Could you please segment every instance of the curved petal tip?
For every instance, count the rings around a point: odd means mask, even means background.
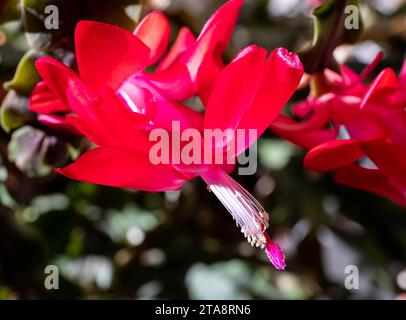
[[[266,247],[265,249],[268,257],[271,262],[277,270],[284,270],[286,266],[285,258],[283,253],[281,249],[277,243],[275,242],[270,241],[266,243]]]

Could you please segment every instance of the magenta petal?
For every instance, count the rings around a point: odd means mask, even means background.
[[[174,190],[179,189],[186,180],[168,165],[153,165],[150,160],[147,153],[142,152],[127,148],[109,147],[103,147],[90,150],[81,156],[72,164],[62,169],[57,169],[56,171],[72,179],[85,182],[109,186],[127,188],[151,192]]]
[[[70,107],[54,94],[54,93],[49,87],[45,81],[40,81],[35,87],[31,95],[29,103],[29,109],[34,112],[41,113],[50,114],[48,113],[66,112],[70,111]]]
[[[39,115],[37,118],[38,121],[54,129],[59,131],[63,131],[74,134],[80,134],[80,132],[73,126],[66,122],[65,118],[60,116],[50,115]]]
[[[86,21],[80,21],[77,26],[75,32],[76,57],[80,74],[87,83],[98,92],[102,92],[107,86],[115,90],[126,78],[139,72],[145,68],[149,61],[150,50],[141,40],[131,33],[126,30],[113,25],[98,22]]]
[[[57,98],[61,100],[65,105],[69,106],[68,110],[73,109],[74,106],[70,105],[69,96],[69,92],[74,89],[77,94],[80,91],[84,95],[80,94],[75,100],[76,101],[75,106],[82,103],[82,102],[87,104],[90,100],[95,100],[96,96],[92,93],[79,76],[78,74],[60,62],[51,58],[45,57],[37,60],[35,64],[37,70],[49,88]]]
[[[97,105],[96,110],[98,120],[115,139],[118,145],[125,147],[130,147],[138,150],[147,149],[150,144],[147,134],[142,130],[148,125],[149,117],[143,114],[138,113],[131,110],[121,101],[111,89],[108,89],[103,95],[101,103]]]
[[[337,137],[339,131],[335,128],[327,129],[297,130],[296,132],[295,128],[301,124],[292,119],[283,115],[278,115],[276,119],[269,128],[279,136],[303,148],[312,148],[322,143],[333,140]]]
[[[242,0],[229,0],[213,14],[203,27],[201,32],[197,40],[200,41],[207,33],[210,29],[215,28],[217,29],[216,36],[216,42],[212,45],[216,47],[219,43],[222,45],[221,50],[224,50],[232,34],[237,18],[239,12],[244,1]]]
[[[203,28],[197,40],[195,45],[182,59],[188,66],[192,79],[197,89],[202,100],[206,104],[210,96],[210,93],[219,73],[223,66],[222,55],[230,39],[237,20],[238,14],[243,3],[243,0],[230,0],[215,12]]]
[[[348,86],[352,86],[355,84],[356,84],[361,81],[361,77],[354,71],[348,67],[344,65],[341,66],[342,81],[341,85]]]
[[[179,60],[184,53],[191,49],[195,42],[195,38],[189,28],[183,27],[179,32],[178,36],[170,50],[162,60],[157,68],[157,71],[167,70],[172,64]]]
[[[303,74],[303,67],[297,55],[288,51],[282,47],[272,52],[265,65],[260,86],[251,106],[245,113],[241,119],[238,128],[245,129],[256,129],[258,137],[268,128],[298,87]]]
[[[363,149],[365,150],[366,154],[372,161],[380,170],[387,177],[396,185],[403,190],[406,194],[406,148],[394,142],[389,139],[382,139],[380,140],[368,142],[363,144]]]
[[[150,50],[150,54],[149,61],[148,65],[153,65],[162,57],[166,50],[168,46],[170,38],[170,26],[169,22],[163,13],[158,11],[154,11],[147,15],[142,20],[137,26],[134,33],[142,42],[148,46]]]
[[[276,118],[271,127],[275,125],[277,128],[283,132],[299,134],[314,130],[321,129],[325,128],[331,119],[330,111],[327,105],[326,106],[327,100],[326,103],[313,107],[313,113],[305,120],[298,122],[280,113]]]
[[[361,108],[367,107],[369,102],[373,102],[381,96],[381,95],[394,90],[400,89],[400,82],[395,73],[392,69],[386,68],[377,76],[364,95],[362,99]]]
[[[240,120],[252,102],[258,89],[261,72],[264,67],[266,54],[265,49],[255,46],[251,46],[246,48],[228,65],[224,69],[221,73],[207,105],[204,122],[204,127],[212,129],[236,129]]]
[[[312,111],[314,107],[314,102],[311,100],[313,99],[308,99],[294,103],[292,107],[292,112],[296,117],[303,118],[307,117]]]
[[[195,90],[191,79],[188,70],[184,64],[180,63],[174,63],[170,68],[150,74],[144,74],[142,77],[143,80],[147,81],[158,89],[162,95],[171,100],[182,101],[191,98],[195,92]]]
[[[335,176],[335,181],[340,184],[374,193],[387,198],[397,203],[402,206],[406,207],[406,186],[400,187],[393,183],[389,177],[384,174],[381,170],[365,168],[357,166],[346,166],[338,169]]]
[[[305,168],[320,172],[324,172],[338,168],[343,166],[350,165],[362,157],[364,153],[361,147],[361,140],[349,139],[347,140],[336,140],[324,143],[317,146],[310,150],[306,155],[304,161]]]
[[[82,122],[87,124],[87,127],[93,131],[101,133],[102,129],[98,121],[97,116],[94,111],[94,108],[100,100],[81,79],[76,73],[61,63],[50,58],[41,58],[36,61],[36,67],[39,73],[53,92],[64,104],[68,105],[73,112],[80,117]]]
[[[281,249],[277,243],[276,242],[268,241],[265,249],[268,257],[271,262],[277,270],[284,270],[286,266],[285,258],[283,253]]]

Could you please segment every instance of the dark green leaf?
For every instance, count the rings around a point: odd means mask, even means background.
[[[34,61],[40,55],[30,50],[25,54],[21,60],[18,65],[13,79],[5,83],[4,86],[6,90],[16,90],[20,94],[24,95],[29,96],[36,83],[40,81],[41,78],[35,68]]]

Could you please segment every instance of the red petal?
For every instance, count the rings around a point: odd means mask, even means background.
[[[256,129],[258,138],[265,130],[273,121],[291,97],[298,86],[303,74],[303,67],[297,55],[289,52],[286,49],[280,48],[272,52],[266,63],[263,75],[259,89],[251,107],[247,111],[242,118],[238,128],[251,129]]]
[[[380,105],[368,104],[368,110],[380,121],[382,126],[386,129],[387,135],[392,141],[401,145],[406,148],[406,111],[402,108],[390,108],[386,105]]]
[[[169,51],[158,66],[157,71],[161,71],[166,69],[170,67],[173,63],[179,60],[182,55],[190,49],[195,43],[195,38],[189,28],[183,27],[180,31],[175,42]]]
[[[106,147],[91,150],[82,155],[72,164],[62,169],[57,169],[58,172],[72,179],[90,183],[124,188],[128,188],[151,192],[171,190],[179,189],[185,181],[180,175],[169,166],[163,165],[153,165],[150,160],[147,153],[142,152],[126,148]]]
[[[114,144],[125,147],[130,147],[139,150],[148,149],[150,143],[143,129],[148,125],[149,118],[143,114],[137,113],[127,108],[110,88],[103,96],[101,103],[96,108],[97,116],[100,122],[109,132],[114,138],[117,143]]]
[[[374,71],[377,66],[382,60],[384,56],[384,52],[383,51],[379,51],[381,52],[378,52],[371,63],[365,67],[360,76],[361,77],[361,81],[365,79]]]
[[[147,81],[152,84],[167,98],[171,100],[182,101],[191,98],[195,92],[194,87],[189,74],[188,70],[184,64],[180,63],[174,63],[170,68],[150,74],[144,74],[142,79]]]
[[[94,89],[98,92],[102,91],[107,87],[115,89],[126,79],[130,76],[139,72],[145,68],[149,60],[150,50],[143,42],[131,33],[124,29],[104,23],[87,21],[82,21],[78,23],[75,32],[75,36],[76,54],[78,66],[81,75],[89,84]]]
[[[66,124],[74,128],[78,132],[87,138],[95,144],[95,145],[99,146],[118,145],[117,141],[114,136],[112,136],[110,132],[99,123],[98,122],[96,127],[93,122],[88,121],[84,118],[80,118],[71,114],[67,114],[65,117]]]
[[[351,164],[360,158],[364,154],[360,146],[360,142],[357,140],[336,140],[319,145],[310,150],[306,155],[304,160],[304,164],[306,168],[316,171],[323,172],[339,168]]]
[[[360,109],[360,100],[358,97],[350,96],[338,96],[337,99],[332,100],[328,105],[331,111],[331,116],[336,124],[344,125],[352,139],[368,140],[381,138],[387,135],[388,131],[385,127],[384,121],[378,117],[369,109]]]
[[[222,58],[222,54],[226,47],[230,39],[237,20],[238,14],[243,3],[243,0],[230,0],[214,13],[204,27],[198,38],[194,47],[184,59],[188,66],[192,80],[195,84],[201,98],[205,104],[208,102],[213,85],[216,81],[218,75],[223,66]]]
[[[289,132],[299,134],[303,133],[307,131],[321,129],[327,126],[331,119],[331,114],[327,104],[330,100],[326,100],[326,103],[319,103],[313,110],[313,114],[306,120],[298,122],[285,116],[281,114],[277,116],[275,121],[272,123],[271,127],[274,126],[279,130],[283,132]]]
[[[361,82],[361,78],[358,74],[348,67],[344,65],[341,66],[342,82],[343,80],[342,85],[347,86],[351,86],[360,82]]]
[[[300,118],[304,118],[308,116],[313,110],[314,106],[314,102],[310,99],[307,99],[294,103],[291,109],[293,115]]]
[[[207,105],[209,101],[213,88],[216,83],[221,71],[224,67],[224,63],[220,56],[206,55],[200,62],[194,61],[194,66],[190,67],[192,64],[188,64],[190,74],[195,85],[195,90],[203,103],[203,105]],[[194,68],[197,68],[196,74]]]
[[[76,73],[61,63],[50,58],[41,58],[36,61],[36,67],[38,71],[47,84],[57,97],[67,105],[69,105],[72,111],[80,117],[89,122],[97,122],[97,118],[94,112],[94,106],[99,102],[98,98],[83,82]]]
[[[59,62],[49,58],[42,58],[36,61],[36,67],[38,71],[43,78],[56,95],[67,104],[78,117],[67,117],[67,123],[75,127],[80,132],[81,132],[95,143],[102,146],[114,143],[115,139],[111,134],[99,120],[97,113],[95,110],[96,106],[100,103],[100,99],[92,93],[90,89],[86,86],[76,73]]]
[[[270,242],[272,241],[266,243],[266,251],[268,258],[276,269],[279,270],[284,270],[286,266],[285,258],[283,253],[280,247],[279,246],[276,242]]]
[[[80,132],[73,126],[66,122],[65,117],[50,115],[39,115],[37,118],[38,121],[56,130],[60,131],[64,131],[75,134],[80,134]]]
[[[167,19],[164,14],[158,11],[154,11],[149,14],[143,18],[141,22],[137,26],[134,33],[140,40],[150,48],[150,52],[149,61],[148,65],[153,65],[162,57],[166,50],[168,46],[170,38],[170,25]]]
[[[379,170],[366,168],[355,166],[346,166],[338,169],[335,178],[336,182],[350,187],[360,189],[377,194],[392,200],[402,206],[406,206],[406,188],[398,188],[391,184],[389,179]]]
[[[157,112],[155,116],[152,121],[154,128],[161,128],[172,132],[172,126],[175,121],[179,122],[181,131],[191,128],[201,131],[203,123],[203,117],[200,112],[196,111],[189,107],[175,101],[169,101],[165,99],[157,101]]]
[[[400,89],[400,83],[396,75],[392,69],[386,68],[378,75],[370,86],[365,94],[362,99],[361,108],[364,108],[368,102],[373,102],[378,100],[382,95],[392,91]]]
[[[118,93],[126,104],[133,110],[144,114],[151,119],[154,128],[162,128],[171,131],[173,121],[179,121],[182,130],[189,128],[201,129],[203,117],[201,113],[189,107],[175,101],[171,101],[161,95],[162,94],[159,89],[147,81],[143,81],[141,78],[137,78],[132,81],[127,81],[120,89]],[[146,92],[150,93],[153,99],[152,103],[148,103],[148,95],[145,95]],[[154,100],[156,102],[156,108],[155,105]]]
[[[64,103],[61,99],[59,99],[49,87],[45,81],[40,81],[35,87],[31,95],[29,103],[29,109],[34,112],[46,114],[62,112],[70,112],[70,107]]]
[[[336,72],[332,70],[328,69],[325,69],[324,72],[324,76],[326,80],[329,85],[335,87],[344,85],[344,81],[342,76]],[[342,72],[343,74],[343,71]]]
[[[366,154],[372,161],[392,182],[401,188],[406,192],[406,149],[400,145],[395,143],[388,139],[384,140],[383,139],[362,144]]]
[[[231,37],[240,9],[244,2],[243,0],[229,0],[214,13],[206,23],[202,29],[197,41],[201,40],[206,34],[208,31],[214,27],[217,28],[216,43],[213,43],[213,46],[222,45],[221,51],[223,51],[227,45],[228,42]]]
[[[213,129],[220,129],[224,130],[229,128],[236,129],[241,118],[252,102],[258,89],[260,76],[265,64],[266,50],[256,46],[250,46],[245,49],[228,65],[222,71],[211,96],[208,104],[206,110],[204,122],[204,128]]]
[[[270,129],[275,133],[284,139],[303,148],[312,148],[322,143],[330,141],[335,140],[338,134],[338,129],[334,127],[329,129],[315,128],[308,130],[294,130],[297,128],[303,128],[302,126],[306,124],[299,123],[292,119],[280,114],[277,117],[275,121],[271,124]]]

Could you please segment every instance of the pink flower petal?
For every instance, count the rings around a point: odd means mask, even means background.
[[[306,148],[312,148],[322,143],[330,141],[335,140],[338,134],[338,128],[315,128],[308,130],[303,130],[305,125],[290,118],[280,114],[277,117],[275,121],[271,124],[270,129],[279,136],[301,147]]]
[[[66,121],[64,117],[52,115],[39,115],[37,118],[38,121],[54,129],[59,131],[63,131],[74,134],[80,134],[80,132],[74,127],[68,123]]]
[[[150,143],[147,135],[144,130],[149,123],[150,119],[148,116],[133,111],[127,108],[111,89],[106,91],[101,100],[101,103],[96,106],[95,112],[100,123],[111,135],[114,139],[116,145],[126,147],[130,147],[139,150],[149,150]]]
[[[363,144],[363,148],[366,154],[379,169],[390,179],[392,183],[396,185],[400,188],[406,193],[406,148],[394,142],[389,139],[383,139],[369,142]]]
[[[70,107],[71,110],[85,121],[94,124],[95,130],[99,129],[97,117],[94,111],[94,108],[100,100],[81,79],[76,73],[61,63],[51,58],[41,58],[36,61],[36,67],[39,73],[47,84],[57,97]]]
[[[307,153],[304,160],[305,167],[314,171],[323,172],[331,170],[351,164],[363,156],[364,153],[361,148],[359,140],[350,139],[352,140],[338,140],[332,141],[316,146]]]
[[[285,258],[283,253],[277,242],[267,241],[265,249],[267,254],[268,258],[277,270],[284,270],[286,266]]]
[[[224,50],[231,36],[240,10],[245,0],[229,0],[214,13],[206,23],[202,29],[197,41],[199,41],[214,27],[218,28],[216,37],[213,46],[222,45],[221,51]],[[217,24],[223,24],[221,26]]]
[[[45,81],[40,81],[35,87],[30,97],[29,108],[32,112],[48,114],[50,113],[65,112],[69,112],[71,108],[62,101],[62,100],[58,98],[48,86]]]
[[[169,22],[163,13],[158,11],[154,11],[147,15],[142,20],[137,26],[134,33],[143,43],[149,47],[150,53],[148,65],[153,65],[162,57],[166,50],[168,46],[170,38],[170,26]]]
[[[400,89],[400,83],[396,75],[392,69],[386,68],[377,76],[364,95],[362,100],[361,107],[362,108],[366,107],[368,102],[373,102],[380,98],[381,95],[391,91]]]
[[[141,40],[126,30],[113,25],[98,22],[86,21],[82,21],[78,23],[75,32],[75,37],[76,55],[79,71],[84,80],[95,90],[99,92],[103,91],[107,86],[115,90],[126,78],[139,72],[145,68],[149,62],[150,50]]]
[[[171,65],[179,60],[183,54],[192,48],[196,41],[194,36],[188,27],[183,27],[179,32],[178,36],[170,50],[162,60],[157,68],[157,71],[167,70]]]
[[[244,114],[237,128],[250,129],[256,129],[258,138],[265,130],[273,121],[294,93],[299,84],[303,74],[303,67],[297,55],[289,52],[286,49],[280,48],[272,52],[266,63],[261,83],[255,98],[251,106]]]
[[[219,73],[223,66],[222,55],[231,37],[240,10],[244,0],[230,0],[215,12],[203,28],[199,36],[193,49],[182,59],[188,66],[191,77],[202,100],[206,104],[210,96],[211,91]]]
[[[335,181],[346,186],[363,190],[374,193],[392,200],[402,206],[406,206],[406,188],[399,188],[393,185],[388,178],[380,170],[374,169],[370,169],[357,166],[347,166],[338,169],[335,176]]]
[[[221,73],[211,96],[205,112],[204,127],[207,129],[236,129],[242,116],[250,106],[258,89],[262,71],[265,64],[266,50],[256,46],[250,46],[245,49],[228,65],[224,69]]]
[[[134,189],[144,191],[153,192],[179,189],[186,180],[169,166],[163,165],[152,165],[147,153],[142,152],[127,148],[109,147],[103,147],[90,150],[81,156],[72,164],[62,169],[57,169],[56,171],[72,179],[95,184],[117,187]]]
[[[184,64],[180,63],[174,63],[170,68],[150,74],[145,74],[142,76],[143,80],[147,81],[154,85],[164,96],[170,100],[182,101],[191,98],[195,92],[194,87],[189,74],[188,70]]]

